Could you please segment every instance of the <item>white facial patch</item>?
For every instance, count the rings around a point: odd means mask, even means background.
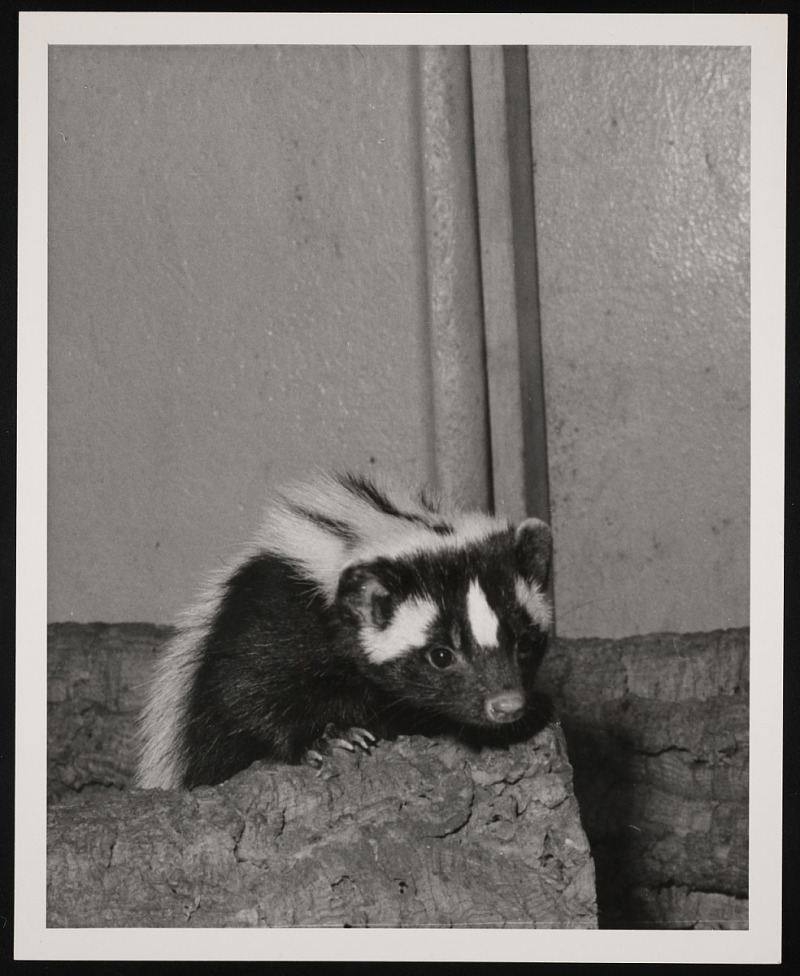
[[[362,633],[362,640],[368,656],[373,663],[380,664],[401,656],[426,642],[428,633],[439,612],[437,605],[432,600],[414,598],[405,601],[398,606],[390,623],[382,630],[372,626],[366,627]]]
[[[525,608],[533,621],[544,631],[549,630],[552,619],[552,610],[548,600],[535,584],[530,584],[518,577],[515,581],[515,594],[520,605]]]
[[[491,608],[484,592],[477,580],[473,580],[469,588],[467,596],[467,613],[471,629],[476,642],[483,646],[490,647],[497,646],[499,622],[497,616]]]

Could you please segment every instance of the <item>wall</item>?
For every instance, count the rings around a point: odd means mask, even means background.
[[[536,48],[529,52],[538,254],[552,515],[556,546],[556,584],[558,632],[566,636],[617,636],[658,630],[697,631],[749,624],[749,52],[743,48]]]
[[[340,463],[431,479],[434,465],[418,83],[415,51],[345,47],[332,48],[50,48],[49,504],[49,619],[168,622],[194,593],[198,577],[236,551],[254,526],[268,488],[316,465]],[[748,192],[749,66],[745,49],[530,48],[529,65],[551,499],[556,542],[557,624],[562,636],[617,636],[660,630],[705,630],[748,624],[749,342]]]
[[[168,621],[195,592],[199,575],[236,551],[258,522],[268,487],[326,464],[375,468],[425,481],[431,476],[430,393],[414,54],[403,48],[223,48],[55,47],[50,49],[49,352],[49,620]]]

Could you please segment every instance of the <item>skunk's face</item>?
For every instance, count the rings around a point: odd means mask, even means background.
[[[342,576],[338,600],[357,621],[359,639],[371,678],[395,697],[425,711],[445,716],[456,722],[478,726],[509,726],[525,715],[536,670],[544,652],[549,624],[549,606],[543,594],[549,562],[550,535],[544,524],[531,519],[516,531],[503,532],[471,549],[446,553],[417,553],[403,560],[383,560],[349,567]]]
[[[524,716],[538,665],[544,652],[546,634],[532,622],[525,611],[518,606],[495,613],[479,582],[473,580],[466,591],[466,615],[442,607],[412,646],[378,666],[375,679],[398,697],[427,711],[446,716],[456,722],[479,726],[495,726],[511,724]],[[484,604],[476,620],[475,606],[479,601]]]

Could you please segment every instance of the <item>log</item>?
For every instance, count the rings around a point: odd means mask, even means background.
[[[48,799],[53,802],[73,792],[108,786],[125,788],[132,779],[135,758],[136,720],[143,701],[153,661],[172,632],[172,628],[145,624],[110,625],[99,623],[85,624],[63,623],[48,626]]]
[[[592,928],[596,923],[593,864],[571,787],[571,774],[559,728],[550,726],[529,743],[475,754],[459,743],[413,737],[382,744],[369,755],[338,752],[325,762],[321,776],[309,767],[256,764],[221,785],[188,791],[134,790],[79,795],[49,807],[47,924],[56,927],[400,926]]]
[[[546,726],[534,739],[501,749],[475,750],[454,741],[414,736],[381,743],[367,755],[334,751],[319,774],[310,768],[257,763],[225,783],[189,791],[131,790],[133,731],[148,663],[169,630],[142,626],[65,625],[51,628],[50,803],[48,810],[47,925],[57,927],[404,926],[596,928],[594,867],[572,788],[572,774],[559,725]]]
[[[747,928],[749,708],[748,693],[749,634],[745,629],[691,635],[661,634],[615,640],[553,640],[539,677],[561,719],[574,775],[574,788],[595,861],[599,925],[610,928]],[[51,802],[67,802],[77,792],[86,797],[128,787],[132,771],[135,718],[151,661],[172,630],[150,625],[59,624],[49,627],[48,783]]]
[[[749,631],[732,630],[693,635],[663,634],[615,640],[560,640],[553,642],[539,677],[561,717],[575,774],[575,789],[596,862],[600,927],[747,928],[748,920]]]

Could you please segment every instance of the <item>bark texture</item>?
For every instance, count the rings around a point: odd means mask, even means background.
[[[300,919],[332,917],[330,924],[467,924],[592,925],[590,867],[574,817],[571,780],[557,728],[544,731],[551,738],[498,755],[472,753],[422,739],[381,744],[371,757],[334,756],[331,779],[293,768],[248,771],[208,795],[124,792],[132,775],[135,720],[152,658],[171,630],[147,625],[61,625],[49,629],[50,924],[325,924]],[[688,635],[666,634],[615,640],[553,640],[540,679],[563,723],[581,816],[594,856],[600,927],[742,928],[747,926],[748,815],[748,631]],[[249,810],[268,810],[266,796],[291,797],[287,809],[312,811],[292,829],[325,835],[293,862],[307,872],[297,884],[314,906],[290,906],[288,867],[277,865],[280,850],[241,857],[241,840],[264,828],[249,824]],[[271,866],[263,892],[221,922],[182,909],[202,894],[208,907],[216,880],[198,893],[190,880],[206,877],[191,858],[221,859],[228,843],[238,868],[215,875],[224,890],[242,891],[244,873],[265,858]],[[355,880],[344,864],[367,864],[366,855],[344,854],[340,834],[347,816],[374,851],[376,823],[360,820],[382,796],[383,809],[400,804],[384,846],[377,880]],[[424,838],[415,783],[459,783],[438,808],[470,809],[468,820],[449,834],[446,818]],[[554,773],[539,761],[555,749],[566,798],[552,808],[540,790]],[[140,883],[119,872],[129,849],[143,880],[138,909],[128,897]],[[323,869],[319,889],[308,882],[315,865],[329,865],[331,845],[340,851],[340,875]],[[110,870],[99,851],[140,822],[140,840],[116,841]],[[352,891],[353,917],[332,909],[335,892]],[[173,846],[146,849],[161,833],[169,822]],[[366,896],[364,892],[389,892],[394,876],[403,900]],[[508,783],[507,760],[527,770],[517,784]],[[151,872],[173,865],[174,891]],[[509,872],[509,847],[521,860],[523,879]],[[336,785],[321,800],[315,792],[333,781],[347,789],[335,803]],[[203,827],[206,809],[233,828]],[[529,819],[545,810],[553,828]],[[281,799],[265,821],[283,817]],[[160,889],[170,908],[152,900]],[[407,898],[413,881],[423,892]],[[549,870],[559,879],[541,886]],[[404,871],[386,865],[413,865]]]
[[[379,744],[370,755],[335,752],[318,775],[312,768],[257,764],[220,786],[170,792],[123,789],[132,772],[134,719],[149,658],[167,632],[150,627],[52,627],[51,632],[51,801],[48,826],[48,924],[52,926],[459,926],[585,928],[596,927],[594,867],[572,789],[572,774],[559,725],[548,726],[530,742],[478,753],[454,742],[413,737]]]
[[[171,628],[142,624],[111,625],[66,623],[50,625],[48,631],[48,800],[54,801],[75,791],[90,791],[95,787],[126,787],[132,778],[135,760],[136,718],[143,701],[153,661],[172,632]]]
[[[575,789],[596,862],[600,927],[747,928],[748,916],[749,633],[744,629],[692,635],[662,634],[616,640],[559,640],[552,643],[540,679],[551,695],[563,723],[575,776]]]

